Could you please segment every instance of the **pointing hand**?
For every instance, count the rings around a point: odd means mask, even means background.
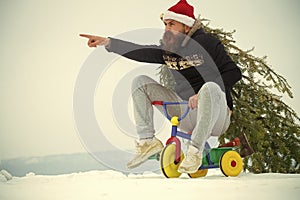
[[[81,37],[84,37],[89,39],[87,44],[88,44],[89,47],[97,47],[98,45],[102,45],[107,46],[109,44],[110,40],[109,38],[99,36],[84,34],[80,34]]]

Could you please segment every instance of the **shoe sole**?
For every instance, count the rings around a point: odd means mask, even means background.
[[[164,147],[157,149],[152,150],[154,151],[153,152],[149,152],[145,154],[142,154],[140,157],[140,159],[138,159],[139,161],[133,164],[129,165],[126,166],[130,169],[131,169],[135,168],[139,166],[148,160],[148,158],[156,154],[161,152],[163,148]]]

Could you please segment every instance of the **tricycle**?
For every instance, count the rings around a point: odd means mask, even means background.
[[[166,141],[166,145],[159,155],[154,155],[148,159],[158,159],[160,163],[160,167],[165,177],[170,178],[178,178],[181,174],[177,170],[181,162],[184,158],[184,154],[181,147],[181,142],[179,137],[187,140],[191,140],[191,133],[187,133],[179,131],[178,128],[180,121],[186,117],[190,109],[188,105],[186,105],[186,109],[182,116],[170,116],[167,109],[168,106],[177,105],[188,104],[188,101],[176,102],[154,101],[151,103],[156,106],[162,106],[163,108],[164,114],[169,121],[171,122],[172,126],[171,133],[171,137]],[[188,174],[192,178],[205,177],[209,169],[220,168],[222,172],[225,176],[238,176],[241,172],[243,168],[243,162],[241,157],[239,153],[234,150],[234,146],[224,147],[211,148],[208,142],[206,142],[202,157],[202,164],[199,168],[197,172]]]

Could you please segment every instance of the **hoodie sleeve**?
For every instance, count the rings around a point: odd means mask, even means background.
[[[163,64],[165,63],[163,59],[163,52],[160,46],[154,45],[140,45],[118,39],[110,38],[110,44],[105,49],[109,52],[113,52],[130,59],[135,61],[151,63]]]

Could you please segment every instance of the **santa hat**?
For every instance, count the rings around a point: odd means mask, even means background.
[[[186,0],[180,0],[179,2],[167,10],[163,15],[163,20],[168,19],[172,19],[182,23],[190,27],[192,27],[195,21],[194,10],[193,6],[189,5]]]

